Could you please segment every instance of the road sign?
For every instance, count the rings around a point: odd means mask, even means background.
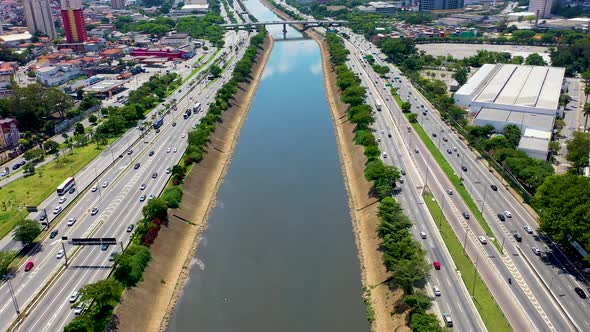
[[[105,245],[103,244],[110,245],[114,245],[117,243],[116,238],[73,238],[70,240],[70,244],[75,245]]]

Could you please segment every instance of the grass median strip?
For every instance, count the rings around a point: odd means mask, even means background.
[[[476,272],[475,267],[469,258],[464,253],[462,245],[444,216],[439,206],[430,193],[424,194],[424,200],[431,214],[435,219],[437,226],[445,244],[451,255],[454,262],[461,274],[461,278],[466,287],[473,299],[475,306],[488,330],[497,332],[512,331],[509,323],[501,310],[498,306],[483,280]],[[475,288],[474,285],[474,275],[475,277]]]
[[[486,233],[487,236],[497,238],[485,220],[472,198],[463,185],[459,176],[457,176],[453,169],[424,130],[419,123],[412,123],[413,128],[415,129],[418,135],[427,147],[433,157],[452,183],[455,189],[466,203],[472,214]],[[491,241],[501,254],[503,252],[500,244],[496,241]],[[410,113],[406,113],[407,116]]]
[[[213,54],[213,55],[209,57],[207,61],[203,64],[194,69],[193,70],[189,76],[187,76],[187,78],[182,81],[183,84],[190,79],[205,66],[209,64],[216,56],[221,50],[222,49],[217,49]],[[204,55],[199,58],[199,59],[196,63],[200,61]]]

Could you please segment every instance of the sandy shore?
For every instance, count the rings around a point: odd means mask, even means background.
[[[251,84],[242,84],[229,110],[225,112],[222,119],[211,139],[208,150],[202,162],[194,166],[186,178],[183,186],[184,195],[180,209],[168,210],[169,225],[162,228],[157,239],[151,249],[152,259],[144,274],[144,280],[137,287],[126,291],[120,305],[116,309],[112,326],[118,326],[113,330],[126,331],[161,331],[166,330],[169,320],[188,277],[201,234],[206,228],[209,213],[215,205],[216,195],[230,163],[233,152],[238,140],[240,130],[246,118],[265,66],[273,46],[272,38],[268,37],[258,55],[253,69]]]
[[[354,126],[346,120],[347,105],[340,101],[340,92],[336,84],[336,74],[333,70],[330,60],[327,44],[324,37],[312,31],[307,31],[306,34],[313,38],[320,46],[326,94],[332,116],[343,176],[349,200],[353,229],[361,267],[361,276],[363,287],[370,292],[370,303],[374,310],[374,320],[371,327],[373,331],[381,332],[400,331],[410,331],[405,322],[406,314],[398,314],[394,311],[402,299],[403,291],[396,289],[391,289],[385,284],[381,283],[390,277],[383,263],[383,258],[379,248],[380,240],[376,231],[378,224],[376,199],[368,195],[372,185],[364,179],[364,166],[367,160],[362,146],[353,144]],[[283,19],[290,20],[289,16],[279,11],[263,0],[263,4]]]

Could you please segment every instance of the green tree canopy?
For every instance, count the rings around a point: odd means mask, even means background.
[[[590,133],[576,132],[573,133],[573,138],[567,141],[567,150],[566,159],[571,162],[578,171],[580,173],[585,166],[586,168],[589,164],[590,146]]]
[[[40,224],[36,221],[28,219],[25,219],[17,224],[13,234],[13,239],[20,242],[25,246],[31,244],[41,232]]]

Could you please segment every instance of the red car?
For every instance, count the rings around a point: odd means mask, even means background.
[[[33,268],[34,264],[32,261],[29,261],[26,265],[24,271],[27,272],[31,270]]]
[[[439,261],[435,261],[434,260],[433,265],[436,270],[440,270],[441,266],[440,262]]]

